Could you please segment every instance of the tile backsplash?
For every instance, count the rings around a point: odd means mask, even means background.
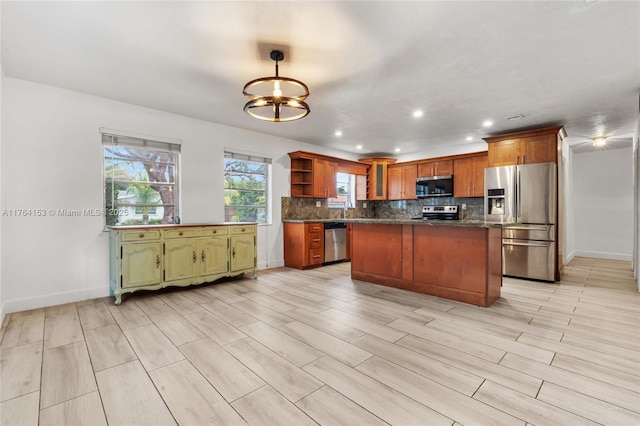
[[[468,198],[456,198],[452,197],[428,198],[417,200],[383,201],[357,201],[355,209],[329,209],[327,199],[298,198],[282,197],[282,220],[301,219],[324,219],[353,218],[405,218],[420,217],[422,213],[422,207],[426,205],[459,205],[466,204],[466,210],[460,210],[461,220],[484,220],[484,199],[480,197]],[[317,202],[321,204],[317,208]]]

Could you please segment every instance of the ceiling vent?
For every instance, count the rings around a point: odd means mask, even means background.
[[[506,117],[506,120],[511,120],[509,121],[516,120],[524,119],[524,116],[521,114],[516,114],[518,115],[514,115]]]

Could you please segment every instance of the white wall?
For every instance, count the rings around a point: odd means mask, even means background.
[[[634,240],[633,248],[634,252],[634,275],[637,281],[637,287],[640,292],[640,275],[639,271],[640,263],[640,157],[639,153],[640,145],[640,114],[633,135],[633,158],[634,166],[633,170],[634,180]]]
[[[2,165],[3,161],[2,148],[2,134],[4,130],[2,108],[3,98],[4,100],[3,92],[4,80],[5,78],[2,65],[2,55],[0,55],[0,213],[2,212],[3,206],[2,176]],[[0,219],[0,326],[3,323],[6,311],[4,301],[2,278],[2,240],[2,222]],[[2,2],[0,2],[0,27],[2,20]],[[1,34],[0,37],[0,46],[2,45],[1,40]]]
[[[564,174],[564,187],[563,191],[564,201],[564,206],[563,229],[564,234],[563,243],[563,262],[566,266],[575,256],[575,231],[574,218],[575,214],[574,203],[573,172],[573,162],[574,154],[567,144],[563,142],[562,153],[562,161],[565,163],[562,169]]]
[[[633,152],[632,147],[616,149],[605,149],[587,153],[574,153],[572,178],[573,184],[573,200],[574,211],[573,216],[575,240],[575,255],[611,259],[632,260],[633,244]]]
[[[272,158],[273,213],[271,226],[260,226],[258,232],[258,260],[260,268],[283,266],[283,245],[280,209],[281,197],[289,195],[289,151],[306,150],[338,156],[342,154],[298,142],[203,121],[7,77],[3,85],[3,146],[2,193],[4,209],[99,209],[103,207],[102,150],[99,128],[103,127],[148,135],[182,140],[181,196],[182,204],[181,218],[183,223],[223,222],[223,152],[225,147],[261,154]],[[103,232],[103,217],[2,217],[2,296],[7,312],[12,312],[108,295],[108,233]]]

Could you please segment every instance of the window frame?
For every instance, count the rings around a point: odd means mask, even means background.
[[[101,128],[102,170],[103,181],[102,186],[103,213],[102,211],[104,231],[112,227],[129,227],[152,226],[156,224],[127,224],[123,223],[107,224],[108,211],[126,209],[134,212],[136,208],[151,207],[157,208],[174,207],[173,223],[180,223],[181,207],[181,187],[180,183],[181,159],[181,141],[171,140],[164,141],[140,135],[127,135],[125,131],[115,133]],[[162,204],[162,199],[157,203],[150,204],[146,203],[121,204],[107,205],[107,184],[119,181],[113,179],[109,180],[107,169],[107,148],[120,146],[141,151],[150,151],[171,153],[174,157],[173,165],[173,182],[161,182],[157,184],[171,187],[173,194],[173,204]],[[139,181],[132,181],[118,182],[131,184]],[[135,219],[138,214],[134,214],[130,219]],[[146,163],[141,158],[140,163]],[[119,222],[123,216],[119,216]]]
[[[328,209],[354,209],[356,206],[356,175],[352,173],[342,172],[336,172],[336,197],[328,199]],[[344,202],[338,201],[340,197],[338,186],[342,183],[348,183],[348,188],[346,196],[347,200]],[[344,181],[340,181],[338,177],[340,175],[345,175],[349,176],[348,182]]]
[[[231,148],[225,148],[223,162],[223,178],[225,182],[227,178],[227,171],[226,160],[236,160],[254,163],[261,163],[266,165],[264,176],[265,187],[264,192],[265,201],[264,206],[264,221],[251,221],[258,224],[258,226],[271,225],[272,221],[272,159],[263,154],[247,153]],[[226,206],[226,193],[227,189],[223,182],[223,190],[225,194],[223,209],[225,221],[227,221],[227,208],[232,206]],[[236,207],[259,208],[262,207],[246,205],[248,206],[236,206]]]

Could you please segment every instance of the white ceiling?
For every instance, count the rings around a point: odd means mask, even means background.
[[[33,81],[219,123],[360,154],[391,153],[399,146],[401,155],[476,143],[486,136],[553,125],[564,125],[571,145],[589,150],[591,137],[605,135],[629,145],[639,114],[640,72],[640,2],[579,0],[555,2],[458,2],[301,2],[83,2],[2,2],[2,66],[6,76]],[[242,88],[248,80],[274,74],[274,62],[269,59],[270,50],[277,47],[285,51],[285,61],[280,64],[280,75],[299,79],[309,85],[311,114],[302,120],[286,123],[261,122],[244,114]],[[425,112],[421,119],[411,117],[416,108]],[[483,120],[494,120],[492,128],[482,128]],[[521,114],[524,118],[510,121],[507,117]],[[344,133],[340,138],[333,135],[338,128]]]

